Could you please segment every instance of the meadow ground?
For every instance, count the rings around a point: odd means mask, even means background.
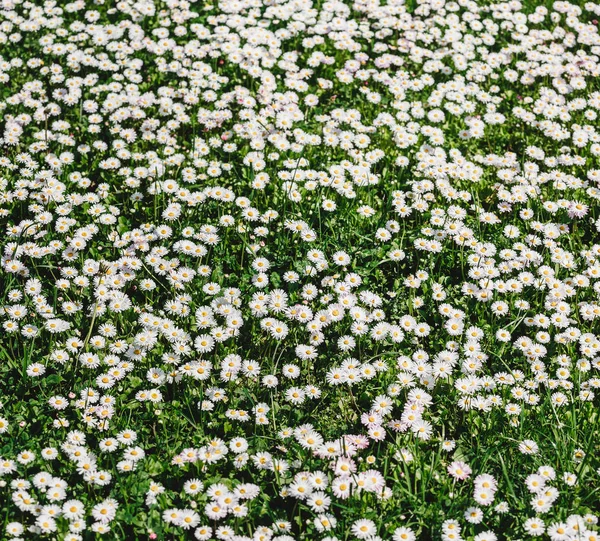
[[[0,538],[4,540],[181,539],[238,541],[597,540],[600,508],[600,130],[600,4],[580,1],[312,0],[0,0]]]

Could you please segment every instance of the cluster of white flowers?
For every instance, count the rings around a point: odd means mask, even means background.
[[[600,387],[600,254],[599,5],[559,1],[537,6],[512,0],[493,3],[471,0],[220,0],[0,1],[0,373],[0,501],[6,501],[4,533],[15,541],[32,534],[77,541],[89,535],[193,537],[200,540],[391,539],[497,540],[506,531],[564,541],[598,538],[593,486],[598,484],[597,400]],[[440,513],[426,511],[434,492]]]

